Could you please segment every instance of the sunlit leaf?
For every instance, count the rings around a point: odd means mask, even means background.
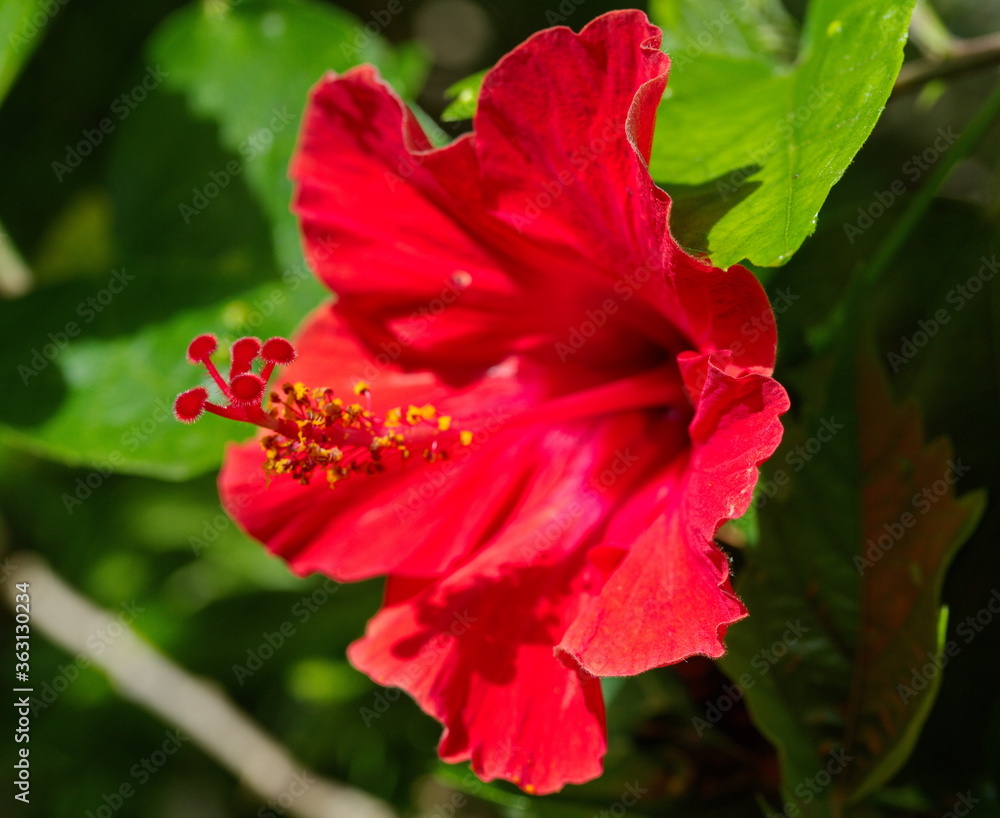
[[[288,169],[309,91],[328,71],[342,72],[359,63],[373,63],[403,95],[414,91],[423,78],[423,62],[412,48],[394,53],[379,36],[373,36],[351,15],[331,5],[302,0],[254,0],[231,6],[224,3],[194,4],[180,11],[159,30],[151,50],[153,58],[168,71],[167,86],[185,95],[194,111],[217,122],[223,144],[236,154],[249,184],[270,218],[278,257],[285,265],[301,261],[297,224],[289,209],[292,192]]]
[[[442,121],[459,121],[473,119],[481,87],[487,71],[482,71],[463,79],[448,88],[444,94],[453,101],[446,108],[442,114]]]
[[[3,316],[1,356],[27,399],[6,402],[0,410],[4,440],[52,458],[99,469],[181,478],[212,468],[221,460],[225,441],[247,435],[249,430],[208,417],[192,427],[180,426],[169,412],[175,394],[199,383],[200,375],[183,361],[187,342],[201,332],[217,332],[224,344],[243,334],[286,335],[326,296],[303,263],[287,174],[309,88],[329,70],[343,71],[362,61],[373,62],[405,92],[422,77],[422,60],[411,50],[393,51],[345,11],[303,0],[250,0],[242,3],[193,3],[168,19],[154,36],[148,56],[162,84],[123,119],[114,136],[110,180],[115,239],[112,260],[116,267],[85,282],[67,282],[0,305]],[[52,237],[46,256],[56,268],[65,267],[66,242],[79,233],[80,213]]]
[[[712,226],[695,234],[686,231],[682,214],[675,217],[679,238],[692,249],[709,253],[715,264],[725,267],[744,259],[763,266],[782,265],[813,231],[823,202],[873,128],[883,108],[901,63],[913,0],[816,0],[810,3],[798,55],[791,65],[769,50],[765,39],[748,35],[748,8],[759,16],[759,7],[742,3],[708,3],[693,22],[690,2],[664,0],[653,5],[654,22],[684,21],[686,35],[675,31],[668,38],[679,45],[666,96],[660,108],[651,162],[652,176],[666,187],[707,185],[711,194],[708,211],[702,202],[701,219]],[[717,31],[698,52],[698,34]]]

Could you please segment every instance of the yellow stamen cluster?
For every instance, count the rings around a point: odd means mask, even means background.
[[[386,471],[386,459],[407,460],[418,450],[427,461],[449,457],[448,446],[456,444],[467,446],[472,442],[472,432],[451,430],[451,416],[439,415],[434,405],[389,408],[382,421],[370,410],[356,403],[346,404],[328,389],[309,389],[300,383],[285,384],[281,392],[271,392],[267,414],[275,423],[276,433],[262,438],[262,445],[266,453],[265,470],[273,474],[286,474],[301,483],[308,484],[314,469],[323,469],[331,486],[352,474],[363,473],[374,475]],[[368,384],[361,382],[354,387],[355,394],[371,398]]]

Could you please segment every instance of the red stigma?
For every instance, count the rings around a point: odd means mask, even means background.
[[[193,365],[201,362],[212,355],[216,350],[218,345],[215,336],[211,334],[204,334],[193,339],[189,345],[187,352],[187,358]]]
[[[260,353],[262,358],[270,363],[284,366],[289,364],[296,358],[296,351],[290,342],[283,338],[279,337],[273,337],[265,342]]]
[[[233,397],[233,402],[239,405],[244,406],[255,404],[259,404],[265,388],[264,380],[253,374],[246,373],[238,375],[231,380],[230,387]]]
[[[204,411],[208,396],[207,390],[201,386],[179,394],[174,403],[174,412],[177,419],[185,423],[192,423],[200,417]]]
[[[230,376],[231,380],[237,376],[250,371],[253,362],[258,356],[261,350],[261,343],[259,339],[251,336],[238,339],[231,347],[231,361]]]
[[[305,484],[317,468],[323,470],[330,485],[354,473],[378,474],[386,470],[388,462],[404,462],[417,452],[427,461],[448,457],[448,446],[469,445],[473,434],[451,428],[451,417],[439,415],[433,405],[391,408],[382,419],[372,414],[369,385],[360,382],[353,391],[368,398],[368,408],[356,403],[346,404],[329,389],[309,389],[300,383],[283,385],[280,392],[271,392],[266,410],[261,404],[274,367],[294,361],[297,351],[288,340],[276,336],[263,343],[251,336],[237,340],[232,347],[229,380],[223,379],[210,358],[218,345],[213,335],[201,335],[189,344],[188,358],[204,366],[227,401],[222,405],[210,402],[208,390],[200,386],[180,394],[175,401],[175,414],[181,422],[194,422],[205,411],[234,420],[255,424],[271,432],[260,441],[267,454],[266,472],[289,475]],[[259,374],[252,371],[259,360]]]

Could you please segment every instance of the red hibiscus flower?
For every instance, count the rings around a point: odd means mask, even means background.
[[[445,726],[439,752],[446,761],[470,760],[480,777],[509,779],[530,792],[546,793],[599,776],[606,743],[600,677],[634,674],[697,654],[719,657],[726,627],[747,613],[730,586],[727,560],[712,541],[719,524],[746,511],[760,464],[779,442],[787,395],[771,377],[776,345],[773,315],[759,283],[741,266],[721,271],[682,252],[667,228],[671,202],[646,170],[656,111],[670,62],[659,50],[660,33],[640,12],[609,12],[576,34],[562,27],[540,32],[500,61],[485,79],[472,133],[435,150],[411,113],[368,66],[322,80],[313,93],[292,171],[308,260],[338,300],[312,315],[296,342],[299,357],[283,374],[291,384],[259,406],[271,370],[294,357],[287,341],[239,341],[228,380],[214,372],[229,405],[212,405],[204,388],[181,395],[177,413],[188,421],[205,409],[266,427],[264,438],[230,449],[220,480],[225,505],[240,524],[301,574],[319,572],[344,581],[387,575],[386,602],[348,653],[353,664],[379,682],[403,688]],[[209,364],[214,341],[202,336],[188,354]]]

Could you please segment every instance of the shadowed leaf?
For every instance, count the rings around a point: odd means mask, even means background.
[[[926,444],[919,412],[914,404],[893,405],[882,373],[869,353],[845,352],[830,383],[824,411],[801,428],[790,429],[759,490],[760,545],[750,554],[738,588],[751,616],[731,629],[730,652],[721,662],[727,673],[744,687],[755,722],[780,750],[785,800],[812,816],[841,815],[844,804],[860,799],[887,781],[908,757],[935,698],[941,673],[935,672],[915,697],[900,692],[942,647],[941,585],[950,560],[975,526],[984,505],[981,492],[956,499],[954,485],[964,468],[944,438]]]

